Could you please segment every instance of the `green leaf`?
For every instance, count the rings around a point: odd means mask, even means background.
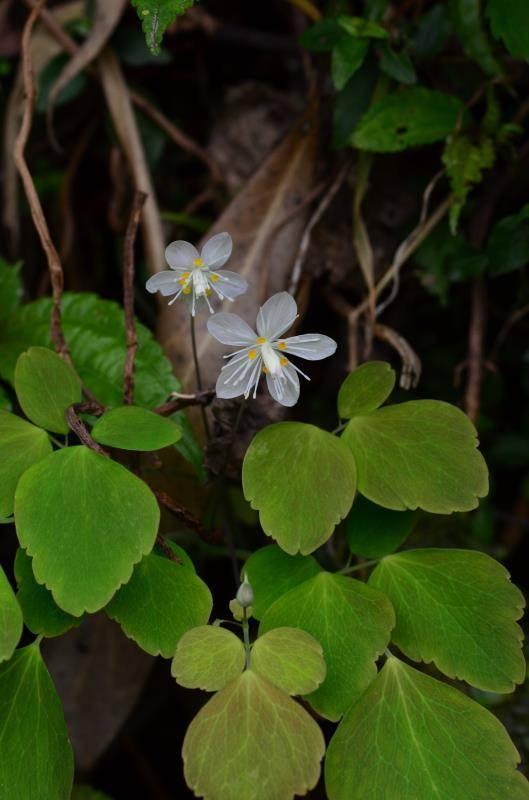
[[[342,91],[337,94],[333,117],[333,123],[332,144],[335,149],[344,147],[349,144],[349,140],[359,121],[368,108],[379,76],[378,68],[374,65],[374,59],[368,57],[360,68],[348,82]]]
[[[344,31],[336,18],[325,18],[308,27],[300,36],[299,41],[302,46],[314,52],[330,52],[338,42],[344,38]]]
[[[350,708],[329,744],[325,773],[328,800],[363,800],[368,797],[400,800],[413,798],[447,800],[496,800],[502,796],[511,800],[528,800],[529,785],[521,773],[515,771],[519,756],[505,729],[491,713],[457,690],[422,673],[391,657],[365,694]]]
[[[280,690],[251,670],[247,670],[207,702],[189,726],[184,741],[183,749],[184,771],[186,782],[196,795],[209,800],[232,800],[236,798],[251,798],[255,800],[290,800],[295,795],[303,795],[317,784],[320,772],[320,763],[325,750],[325,743],[319,726],[301,706]]]
[[[272,424],[260,431],[253,439],[244,457],[242,477],[244,495],[254,509],[259,510],[261,525],[266,534],[276,539],[281,548],[290,554],[308,554],[325,542],[331,535],[335,526],[349,511],[355,495],[356,473],[354,459],[340,440],[315,426],[296,422]]]
[[[29,467],[46,457],[53,451],[48,435],[42,430],[6,411],[0,409],[0,519],[9,517],[13,513],[15,489],[20,478]]]
[[[525,603],[522,593],[510,582],[508,573],[502,565],[484,553],[474,551],[433,549],[402,552],[385,557],[370,577],[370,583],[385,592],[394,605],[397,622],[391,638],[404,654],[416,661],[434,662],[439,669],[450,678],[459,678],[484,691],[511,693],[516,685],[523,682],[525,675],[525,661],[521,648],[523,633],[516,621],[521,617]]]
[[[12,265],[4,259],[0,257],[0,319],[5,319],[18,308],[23,292],[20,274],[21,266],[21,262]]]
[[[462,108],[461,101],[455,97],[444,93],[423,88],[411,88],[387,95],[371,106],[360,121],[352,138],[352,144],[359,149],[374,152],[396,152],[412,147],[436,142],[447,137],[455,127]]]
[[[18,586],[17,599],[22,610],[25,625],[33,633],[37,635],[41,634],[48,638],[58,636],[81,623],[82,618],[70,615],[57,606],[50,591],[44,586],[37,583],[33,574],[31,558],[27,555],[23,549],[19,548],[16,554],[14,568],[16,581]]]
[[[2,568],[0,566],[0,662],[11,658],[21,637],[23,628],[23,622],[22,611],[9,582]]]
[[[66,408],[81,401],[82,397],[80,381],[74,370],[58,355],[51,350],[41,347],[33,347],[20,355],[16,365],[14,382],[18,400],[26,416],[36,425],[56,433],[67,434],[70,430],[65,417]]]
[[[319,573],[321,569],[318,563],[312,556],[288,555],[276,545],[269,545],[253,553],[245,563],[242,572],[246,574],[254,592],[254,600],[252,606],[253,615],[256,619],[260,620],[268,609],[277,599],[296,586]]]
[[[389,36],[388,31],[376,22],[359,17],[354,17],[345,15],[341,15],[337,20],[341,28],[353,37],[363,37],[377,39],[385,39]]]
[[[339,40],[332,51],[331,72],[333,83],[337,90],[342,90],[351,77],[355,74],[362,64],[369,48],[369,41],[365,39],[356,39],[346,36]]]
[[[82,381],[101,402],[108,406],[121,405],[123,400],[123,372],[126,349],[123,310],[115,303],[88,293],[76,294],[65,293],[61,304],[63,329],[75,367]],[[44,298],[23,306],[0,324],[0,377],[13,383],[14,368],[19,355],[31,346],[51,347],[50,328],[51,298]],[[180,389],[180,384],[172,373],[172,367],[150,331],[140,323],[136,323],[139,344],[135,362],[135,405],[152,408],[164,402],[170,393]]]
[[[494,276],[508,273],[524,267],[529,261],[529,203],[516,214],[503,218],[493,228],[487,243],[486,251],[489,261],[488,272]]]
[[[352,417],[365,414],[378,408],[389,396],[393,390],[396,378],[395,372],[388,363],[374,361],[363,364],[350,373],[341,386],[338,395],[338,413],[340,418],[348,419]]]
[[[446,514],[456,511],[468,511],[478,506],[478,498],[484,497],[488,491],[488,472],[484,459],[479,451],[476,430],[466,415],[456,407],[440,401],[418,400],[379,409],[368,415],[353,418],[348,424],[342,438],[351,447],[357,466],[359,491],[373,502],[390,509],[399,510],[420,508],[433,513]]]
[[[420,15],[415,31],[411,40],[411,45],[414,55],[418,58],[425,60],[435,58],[444,48],[448,39],[452,32],[452,28],[447,9],[444,0]]]
[[[474,187],[482,182],[484,171],[491,168],[495,160],[495,151],[492,139],[486,135],[482,135],[476,143],[468,136],[464,134],[459,134],[448,137],[442,156],[442,161],[446,168],[447,175],[450,181],[453,199],[449,214],[451,233],[456,233],[460,216],[470,192]]]
[[[506,47],[513,56],[518,58],[529,59],[529,8],[525,0],[488,0],[486,11],[493,34],[497,39],[502,39]]]
[[[379,558],[393,552],[403,543],[411,531],[415,517],[414,512],[389,510],[372,503],[362,496],[358,496],[355,501],[346,521],[346,528],[347,540],[351,553],[369,559]]]
[[[310,634],[321,644],[327,670],[326,678],[319,688],[307,698],[319,714],[336,721],[366,688],[376,675],[375,661],[387,645],[395,619],[391,604],[384,594],[361,582],[341,575],[322,572],[316,576],[291,590],[274,603],[265,614],[260,627],[260,634],[279,627],[298,627]]]
[[[467,55],[477,63],[478,63],[486,74],[493,76],[501,75],[502,69],[492,52],[490,44],[482,23],[481,0],[450,0],[449,9],[455,30]]]
[[[135,567],[131,580],[114,595],[106,610],[108,615],[119,623],[128,637],[134,640],[144,650],[152,655],[161,655],[165,658],[171,658],[174,654],[179,640],[184,633],[194,627],[207,624],[212,608],[212,597],[207,585],[190,569],[165,557],[151,552]]]
[[[325,679],[326,668],[321,645],[310,635],[300,629],[288,627],[279,627],[271,630],[259,637],[253,645],[251,653],[251,666],[253,670],[290,695],[306,695],[316,690]]]
[[[15,514],[19,541],[33,559],[32,565],[36,580],[51,590],[55,601],[62,609],[76,616],[98,610],[107,604],[120,585],[130,580],[134,564],[152,549],[157,533],[160,513],[156,499],[146,484],[119,464],[81,445],[56,451],[27,471],[18,484],[15,499]]]
[[[142,408],[134,406],[123,406],[108,411],[97,421],[92,430],[92,436],[99,443],[113,447],[136,451],[155,451],[176,443],[182,436],[181,430],[176,423],[169,419]]]
[[[379,48],[380,59],[379,63],[381,71],[401,83],[408,84],[415,84],[417,81],[417,75],[411,59],[406,52],[397,53],[388,45],[384,43]]]
[[[186,10],[193,6],[195,0],[131,0],[132,4],[137,10],[138,15],[141,21],[147,44],[152,53],[158,54],[160,50],[160,45],[165,31],[175,20],[177,16],[184,14]]]
[[[178,683],[184,687],[209,691],[216,691],[223,688],[243,672],[246,658],[244,646],[239,638],[232,632],[218,626],[205,625],[188,630],[179,640],[172,663],[171,673]]]
[[[73,758],[60,701],[52,681],[37,647],[32,645],[16,652],[10,661],[0,665],[0,740],[2,744],[2,756],[0,760],[0,794],[8,800],[69,800],[73,781]]]

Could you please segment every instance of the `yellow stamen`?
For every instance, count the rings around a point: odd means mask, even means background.
[[[254,360],[255,359],[257,355],[257,351],[255,350],[250,350],[248,353],[248,357],[250,360]]]
[[[286,347],[287,346],[285,342],[279,342],[278,345],[278,349],[280,350],[284,350]]]
[[[187,295],[191,293],[191,286],[187,286],[183,288],[183,293]]]
[[[287,358],[286,357],[282,357],[280,360],[280,364],[281,366],[285,366],[289,363]]]
[[[213,273],[210,276],[210,278],[211,282],[215,283],[216,282],[219,280],[219,276],[217,274]]]
[[[256,340],[256,344],[261,345],[265,344],[266,342],[266,338],[262,337],[260,337]]]
[[[200,258],[195,258],[193,262],[194,266],[198,267],[202,267],[203,265],[203,260]]]
[[[190,273],[188,272],[184,272],[186,273],[183,273],[179,280],[179,283],[183,285],[184,284],[185,284],[188,279],[190,275]]]
[[[208,297],[212,294],[212,290],[211,287],[208,287],[206,290],[206,294]]]

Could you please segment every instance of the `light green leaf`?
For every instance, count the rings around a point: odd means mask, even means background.
[[[3,320],[18,308],[22,294],[22,287],[20,275],[21,266],[21,262],[14,264],[10,264],[4,259],[0,257],[0,318]]]
[[[210,691],[220,690],[241,674],[245,667],[246,654],[242,641],[232,632],[218,626],[206,625],[188,630],[179,640],[172,663],[171,674],[179,684],[188,688]]]
[[[148,653],[169,658],[174,655],[179,639],[189,629],[207,623],[212,609],[212,597],[207,585],[190,569],[165,557],[151,552],[136,566],[130,581],[117,592],[106,608],[106,613],[120,624],[127,636],[135,641]]]
[[[316,690],[326,677],[326,668],[321,645],[310,635],[301,629],[289,627],[281,627],[270,630],[259,637],[253,645],[251,653],[251,668],[279,688],[291,695],[306,695]]]
[[[50,440],[45,432],[15,415],[0,409],[0,519],[9,517],[13,513],[15,489],[20,478],[29,467],[49,455],[52,451]]]
[[[398,53],[384,42],[379,49],[380,56],[379,65],[382,72],[401,83],[408,84],[415,84],[417,81],[417,75],[414,66],[410,57],[406,52],[400,52]]]
[[[41,347],[33,347],[19,356],[15,370],[15,388],[20,405],[25,414],[34,424],[56,433],[68,434],[69,428],[65,416],[66,409],[73,404],[81,402],[82,397],[80,380],[73,369],[58,355],[51,350]]]
[[[0,662],[11,658],[21,637],[23,628],[23,622],[22,611],[9,582],[2,568],[0,566]]]
[[[290,800],[295,795],[303,795],[317,784],[320,772],[320,764],[325,748],[323,736],[317,724],[299,704],[251,670],[247,670],[212,698],[201,710],[188,728],[183,745],[184,772],[186,781],[195,794],[207,800],[233,800],[237,798],[250,798],[256,800]]]
[[[69,800],[73,781],[73,758],[60,701],[52,681],[37,647],[32,645],[16,652],[10,661],[0,665],[0,739],[2,756],[0,760],[0,797],[12,800]]]
[[[122,406],[108,411],[97,421],[92,430],[92,436],[99,443],[113,447],[136,451],[154,451],[176,443],[182,437],[182,433],[176,422],[140,407],[132,406]]]
[[[165,31],[175,20],[177,16],[181,15],[194,4],[194,0],[131,0],[133,6],[137,9],[138,15],[141,21],[147,44],[152,53],[157,54],[160,50],[160,45]]]
[[[261,525],[266,534],[276,539],[281,548],[290,554],[308,554],[324,543],[331,535],[335,526],[348,512],[354,499],[356,480],[355,462],[351,454],[339,439],[312,425],[295,422],[287,422],[270,425],[259,432],[252,441],[245,455],[242,474],[243,491],[253,508],[259,510]]]
[[[325,773],[328,800],[364,800],[368,797],[389,800],[434,800],[497,800],[502,797],[512,800],[528,800],[529,785],[521,773],[515,771],[519,756],[505,729],[490,712],[457,690],[422,673],[391,657],[367,691],[348,711],[332,739],[328,749]]]
[[[488,0],[486,12],[489,19],[493,35],[498,39],[502,39],[506,47],[513,56],[518,58],[529,59],[529,7],[526,0]]]
[[[364,60],[369,48],[369,41],[366,39],[356,39],[345,36],[339,40],[333,49],[331,63],[331,73],[334,86],[337,90],[341,90],[360,67]]]
[[[119,464],[81,445],[56,451],[24,473],[17,487],[15,498],[15,514],[19,541],[33,559],[32,567],[36,580],[51,590],[55,601],[62,609],[76,616],[89,612],[94,612],[105,606],[120,585],[130,580],[134,564],[152,549],[157,533],[160,513],[155,497],[145,483]]]
[[[454,549],[446,550],[433,548],[401,552],[385,557],[372,574],[369,582],[387,594],[394,606],[397,620],[392,639],[404,654],[416,661],[434,662],[439,669],[449,677],[463,679],[481,690],[510,693],[525,678],[525,661],[521,648],[524,633],[516,622],[522,615],[525,603],[522,593],[510,582],[508,573],[502,565],[484,553]]]
[[[321,715],[336,721],[366,688],[376,675],[375,661],[387,645],[395,620],[392,606],[384,594],[361,582],[341,575],[322,572],[316,576],[293,589],[276,601],[265,614],[260,627],[260,634],[278,627],[298,627],[310,634],[321,644],[327,670],[326,678],[319,688],[306,698]]]
[[[352,138],[352,144],[359,149],[374,152],[396,152],[412,147],[436,142],[445,138],[453,131],[462,109],[461,101],[454,96],[420,87],[408,89],[387,95],[372,105],[360,121]]]
[[[482,23],[482,5],[481,0],[450,0],[449,9],[455,30],[465,51],[471,59],[478,63],[486,74],[493,76],[501,75],[502,71],[501,67],[494,56],[486,33]]]
[[[269,545],[253,553],[245,563],[243,570],[247,575],[254,592],[254,600],[252,606],[253,616],[260,621],[268,608],[280,597],[292,588],[314,576],[320,572],[320,566],[312,556],[290,556],[276,545]]]
[[[488,471],[483,457],[477,449],[478,441],[474,426],[460,409],[441,401],[418,400],[379,409],[368,415],[352,418],[342,437],[352,450],[357,466],[359,491],[370,500],[387,508],[398,510],[421,508],[432,513],[447,514],[456,511],[468,511],[478,506],[478,499],[488,493]]]
[[[15,558],[14,570],[18,587],[17,598],[22,610],[25,625],[35,635],[41,634],[49,638],[61,635],[71,628],[78,626],[83,618],[73,616],[62,610],[55,602],[50,591],[44,586],[37,583],[33,574],[31,559],[23,549],[19,548]]]
[[[363,364],[350,373],[341,386],[338,395],[338,413],[340,418],[348,419],[352,417],[368,413],[379,407],[389,396],[393,390],[395,384],[396,376],[394,371],[387,362],[378,362],[374,361]]]
[[[449,214],[450,220],[450,227],[452,234],[456,233],[460,216],[470,192],[474,187],[482,182],[484,171],[492,167],[495,160],[495,149],[491,137],[483,134],[477,142],[464,134],[458,134],[448,137],[443,153],[442,158],[450,183],[453,195],[453,199]]]
[[[355,501],[346,521],[346,530],[347,540],[351,553],[369,559],[379,558],[393,552],[403,543],[411,531],[415,517],[414,512],[389,510],[371,502],[362,496],[358,496]]]
[[[338,16],[338,22],[341,28],[353,37],[363,37],[377,39],[385,39],[389,36],[388,31],[376,22],[359,17],[355,17],[344,15]]]

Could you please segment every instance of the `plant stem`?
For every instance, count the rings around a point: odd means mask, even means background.
[[[198,392],[203,392],[203,387],[198,358],[196,343],[195,320],[194,316],[190,315],[190,328],[192,348],[196,379]],[[200,405],[200,409],[205,433],[208,443],[211,439],[211,435],[206,413],[204,406]]]
[[[338,570],[336,574],[346,574],[360,570],[368,567],[378,563],[381,559],[374,559],[372,560],[366,561],[362,563],[351,566],[347,566],[340,570]]]
[[[246,669],[250,669],[250,649],[249,626],[249,622],[247,616],[247,609],[243,607],[243,615],[242,624],[243,632],[244,644],[246,655]]]

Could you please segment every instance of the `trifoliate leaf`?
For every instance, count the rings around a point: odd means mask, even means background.
[[[456,233],[460,216],[470,192],[476,185],[480,184],[483,178],[483,172],[493,166],[495,158],[494,144],[490,136],[482,135],[476,143],[468,136],[464,134],[448,136],[442,158],[450,183],[453,196],[453,200],[449,210],[450,227],[452,234]]]
[[[245,650],[241,639],[232,632],[219,626],[205,625],[188,630],[179,640],[172,663],[171,673],[178,683],[184,687],[209,691],[216,691],[222,689],[231,681],[238,677],[244,671],[246,658]]]
[[[290,554],[308,554],[325,542],[331,535],[336,525],[348,512],[354,498],[356,482],[355,462],[350,452],[339,439],[312,425],[294,422],[271,424],[256,435],[246,453],[242,470],[243,491],[253,508],[259,510],[261,525],[266,534],[276,539],[281,548]]]
[[[8,518],[13,512],[15,489],[20,478],[29,467],[49,455],[53,450],[48,436],[45,432],[15,415],[0,409],[0,519]]]
[[[265,614],[260,627],[260,634],[279,627],[298,627],[310,634],[321,644],[327,670],[326,678],[319,688],[306,698],[318,712],[329,719],[337,720],[366,688],[376,675],[375,661],[387,645],[395,619],[392,606],[384,594],[361,582],[341,575],[323,572],[294,588],[274,603]]]
[[[83,618],[73,616],[64,611],[56,604],[50,591],[44,586],[37,583],[33,574],[31,558],[27,555],[23,549],[19,548],[15,558],[14,570],[18,588],[17,599],[21,607],[26,627],[36,635],[41,634],[49,638],[61,635],[73,627],[79,626]]]
[[[366,39],[357,39],[347,36],[343,36],[337,43],[333,49],[331,63],[331,73],[334,86],[337,90],[341,90],[360,67],[362,64],[369,48],[369,41]]]
[[[10,661],[0,665],[0,739],[2,756],[0,760],[0,796],[10,800],[70,800],[73,777],[73,758],[60,701],[52,681],[37,647],[32,645],[16,652]]]
[[[21,637],[23,628],[23,621],[22,612],[19,604],[11,586],[2,568],[0,566],[0,662],[11,658]]]
[[[283,692],[251,670],[247,670],[212,698],[201,710],[188,728],[183,745],[184,771],[186,782],[196,795],[208,800],[232,800],[236,798],[251,798],[255,800],[290,800],[295,795],[303,795],[317,784],[320,772],[320,763],[325,750],[325,743],[319,726],[302,707]]]
[[[136,566],[129,582],[116,593],[106,608],[107,614],[120,624],[127,636],[135,641],[148,653],[169,658],[174,655],[179,639],[189,629],[207,623],[212,609],[212,597],[207,585],[190,569],[166,557],[150,553]]]
[[[488,491],[488,471],[483,457],[477,449],[478,441],[474,426],[460,409],[441,401],[418,400],[378,409],[370,414],[353,418],[349,423],[342,437],[352,450],[357,466],[359,491],[371,501],[390,509],[399,510],[420,508],[433,513],[447,514],[456,511],[468,511],[478,506],[478,498],[484,497]]]
[[[131,0],[133,6],[137,9],[138,15],[141,21],[147,44],[152,53],[157,54],[160,50],[160,45],[165,31],[175,20],[177,16],[181,15],[194,4],[194,0]]]
[[[346,521],[346,530],[347,540],[351,553],[368,559],[379,558],[393,552],[403,543],[411,531],[415,517],[414,513],[407,511],[395,511],[386,509],[371,502],[362,496],[358,496],[355,501]]]
[[[134,564],[152,549],[157,533],[160,513],[155,497],[146,484],[119,464],[81,445],[56,451],[24,473],[17,487],[15,498],[15,514],[19,541],[33,559],[32,566],[36,580],[51,590],[55,601],[63,609],[77,617],[87,611],[94,612],[105,606],[120,585],[130,580]]]
[[[413,798],[447,800],[498,800],[501,796],[512,800],[528,800],[529,785],[524,777],[515,770],[519,756],[505,729],[490,712],[457,690],[426,675],[391,657],[364,695],[352,706],[342,721],[329,745],[325,773],[328,800],[364,800],[368,797],[400,800]]]
[[[16,310],[19,306],[22,295],[22,287],[20,275],[21,262],[12,265],[0,257],[0,311],[1,319],[3,320]]]
[[[454,28],[467,55],[477,63],[478,63],[486,74],[493,76],[501,75],[502,71],[501,67],[493,54],[490,43],[484,28],[482,20],[482,5],[481,0],[450,0],[449,9]]]
[[[388,595],[394,606],[397,620],[392,639],[404,654],[416,661],[434,662],[438,668],[449,677],[462,679],[478,688],[493,692],[511,692],[525,678],[525,661],[521,648],[523,634],[516,622],[522,615],[525,603],[522,593],[510,582],[508,573],[502,565],[487,555],[477,551],[429,549],[399,552],[383,559],[368,581]]]
[[[385,96],[372,105],[360,121],[352,138],[351,143],[359,149],[374,152],[396,152],[412,147],[432,143],[443,139],[451,133],[456,124],[462,108],[461,101],[454,96],[422,88],[411,88]]]
[[[66,408],[82,400],[80,380],[73,369],[61,357],[51,350],[41,347],[33,347],[19,356],[15,370],[15,388],[20,405],[26,416],[35,424],[52,432],[66,434],[69,429],[65,416]]]
[[[529,59],[529,8],[525,0],[487,0],[486,13],[489,19],[493,35],[498,39],[502,39],[506,47],[513,56],[517,58]]]
[[[367,362],[350,373],[341,386],[338,395],[338,413],[340,418],[348,419],[352,417],[368,413],[379,407],[389,396],[394,388],[396,376],[394,371],[387,362]]]
[[[154,451],[168,446],[177,442],[181,437],[182,433],[177,424],[170,419],[161,416],[146,409],[134,406],[123,406],[109,410],[97,421],[92,430],[92,436],[99,443],[113,447],[136,451]]]
[[[247,575],[254,592],[254,601],[252,605],[253,616],[260,621],[268,608],[280,597],[291,589],[320,572],[320,566],[312,556],[290,556],[276,545],[269,545],[253,553],[245,563],[243,570]]]
[[[291,695],[306,695],[316,690],[325,679],[326,668],[321,645],[310,635],[298,628],[282,627],[270,630],[259,637],[253,645],[251,653],[251,668],[279,688]]]

